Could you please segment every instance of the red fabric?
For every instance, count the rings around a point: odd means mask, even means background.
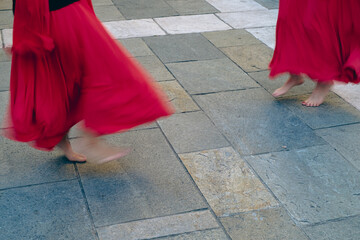
[[[45,150],[51,150],[74,124],[82,120],[87,128],[97,134],[108,134],[126,130],[147,122],[153,121],[160,117],[168,116],[174,112],[166,98],[152,79],[135,60],[129,58],[130,54],[111,37],[94,14],[90,0],[82,0],[56,11],[49,12],[48,5],[48,0],[17,0],[14,22],[14,36],[10,91],[11,95],[9,115],[6,124],[5,136],[15,140],[31,143],[34,147]]]
[[[354,0],[280,0],[279,14],[276,31],[276,45],[274,55],[270,65],[270,78],[282,73],[305,74],[317,81],[329,81],[336,80],[346,82],[360,83],[360,22],[358,18],[360,10],[360,0]]]

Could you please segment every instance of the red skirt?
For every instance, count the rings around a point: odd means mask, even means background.
[[[75,123],[83,121],[86,128],[98,135],[109,134],[126,130],[171,114],[173,110],[165,96],[153,80],[119,43],[107,32],[94,13],[91,4],[86,0],[81,0],[58,10],[49,12],[48,19],[48,31],[44,31],[44,24],[39,31],[47,32],[46,40],[43,36],[40,40],[47,43],[53,40],[48,45],[54,44],[54,48],[44,53],[36,50],[36,46],[30,44],[32,53],[23,53],[27,47],[18,46],[20,54],[13,50],[10,90],[11,96],[9,114],[6,123],[5,136],[17,141],[28,142],[34,147],[45,150],[52,150]],[[16,18],[22,14],[20,6],[16,6],[14,29],[14,49],[16,32],[23,33],[16,29]],[[30,0],[29,7],[33,6]]]
[[[360,83],[360,23],[359,19],[360,7],[360,0],[280,0],[279,13],[276,30],[276,45],[274,54],[270,66],[270,77],[274,77],[281,73],[304,74],[317,81],[330,81],[335,80],[347,83],[349,82],[356,83]]]

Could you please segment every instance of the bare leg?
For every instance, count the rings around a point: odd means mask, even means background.
[[[318,82],[310,97],[302,103],[305,106],[311,107],[315,107],[321,105],[323,102],[326,96],[329,92],[332,86],[333,86],[333,82],[328,83],[324,83]]]
[[[278,97],[288,92],[289,90],[295,86],[303,84],[304,81],[302,76],[298,75],[291,74],[290,77],[285,84],[281,87],[275,90],[272,95],[275,97]]]
[[[83,155],[75,152],[73,150],[68,139],[68,134],[66,134],[63,138],[58,145],[58,146],[64,153],[66,157],[69,161],[76,162],[86,162],[86,156]]]

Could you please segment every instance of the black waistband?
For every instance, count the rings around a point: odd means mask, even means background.
[[[50,11],[54,11],[60,9],[69,5],[75,2],[80,1],[78,0],[49,0],[49,7]]]

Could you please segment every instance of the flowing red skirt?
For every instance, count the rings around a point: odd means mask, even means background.
[[[356,83],[360,83],[360,23],[359,19],[360,7],[360,0],[280,0],[279,15],[276,30],[276,45],[274,55],[270,65],[270,78],[282,73],[304,74],[317,81],[330,81],[335,80],[347,83],[349,82]]]
[[[136,61],[130,58],[130,54],[112,38],[94,14],[92,8],[86,0],[81,0],[58,10],[50,12],[49,19],[49,37],[53,39],[55,47],[52,51],[46,54],[13,54],[12,63],[10,91],[11,95],[9,115],[6,124],[5,136],[18,141],[27,142],[39,149],[50,150],[57,144],[73,125],[83,120],[85,127],[99,135],[113,133],[126,130],[171,114],[173,110],[165,96],[151,78]],[[18,14],[21,14],[21,9],[16,6],[15,22]],[[14,35],[16,29],[14,23]]]

